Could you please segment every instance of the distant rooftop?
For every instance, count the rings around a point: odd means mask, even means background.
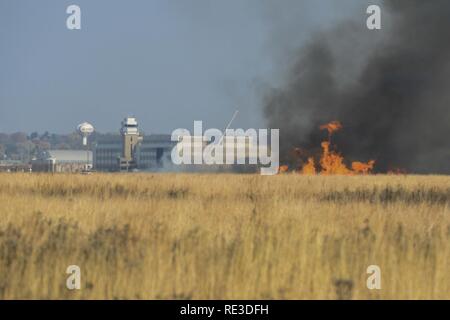
[[[170,142],[171,140],[171,135],[169,134],[151,134],[149,135],[145,135],[143,138],[143,143],[150,142]],[[118,134],[116,135],[107,135],[98,137],[96,140],[97,143],[122,143],[122,136]]]
[[[92,151],[80,150],[49,150],[44,153],[43,157],[47,159],[52,158],[56,159],[56,161],[61,162],[86,162],[88,157],[87,152],[89,153],[89,160],[92,161]]]

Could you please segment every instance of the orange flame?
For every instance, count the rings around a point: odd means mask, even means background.
[[[278,173],[284,173],[288,171],[289,167],[287,165],[283,165],[279,167]]]
[[[316,174],[316,170],[315,165],[314,158],[310,157],[309,159],[308,157],[308,162],[304,165],[301,171],[302,174],[307,175],[314,175]]]
[[[352,170],[357,173],[366,174],[370,172],[373,169],[375,162],[374,160],[371,160],[366,163],[358,162],[353,162],[352,165]]]
[[[371,160],[366,163],[356,161],[351,163],[351,169],[348,168],[344,162],[344,158],[336,151],[330,150],[331,140],[331,135],[342,128],[341,122],[333,121],[320,127],[321,130],[327,130],[329,135],[328,140],[321,143],[322,151],[320,162],[321,171],[319,173],[323,175],[342,175],[365,174],[370,173],[374,166],[375,161]],[[316,174],[316,169],[313,157],[309,158],[307,163],[302,167],[301,172],[303,174]]]
[[[321,174],[326,175],[341,174],[346,175],[351,173],[349,169],[346,166],[343,161],[343,157],[337,153],[329,150],[330,142],[325,140],[321,145],[323,150],[322,156],[320,162],[322,169]]]
[[[331,121],[331,122],[320,126],[320,130],[327,130],[330,136],[335,132],[343,128],[340,122],[338,121]]]

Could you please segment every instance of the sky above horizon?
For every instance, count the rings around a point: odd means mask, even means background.
[[[143,131],[147,133],[169,133],[178,128],[192,129],[194,120],[203,120],[205,128],[224,128],[237,108],[240,112],[232,127],[251,128],[264,128],[266,124],[261,111],[264,92],[267,88],[274,87],[281,81],[290,56],[315,32],[332,27],[336,21],[357,17],[364,24],[366,5],[357,0],[280,0],[231,0],[227,1],[195,0],[130,0],[71,0],[0,0],[0,132],[43,132],[72,133],[80,122],[89,121],[101,132],[118,132],[121,120],[128,115],[136,116]],[[67,30],[66,25],[66,9],[71,3],[81,7],[81,30]]]

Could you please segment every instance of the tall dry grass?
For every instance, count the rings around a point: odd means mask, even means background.
[[[0,174],[0,298],[5,299],[136,299],[329,299],[342,298],[365,299],[450,299],[450,176],[381,176],[331,177],[288,175],[265,177],[256,175],[134,174],[53,175],[37,174]],[[81,290],[70,291],[66,287],[66,267],[74,264],[81,267]],[[379,265],[382,273],[382,290],[368,290],[366,286],[368,265]]]

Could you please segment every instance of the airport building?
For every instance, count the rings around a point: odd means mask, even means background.
[[[0,160],[0,171],[55,172],[82,172],[87,173],[91,171],[108,172],[160,171],[173,172],[256,172],[258,165],[253,161],[258,155],[258,147],[256,143],[256,134],[248,136],[240,132],[234,135],[217,137],[221,141],[218,145],[211,142],[215,139],[208,139],[202,136],[181,135],[177,137],[176,141],[172,141],[172,134],[158,134],[144,135],[139,130],[137,120],[133,117],[127,117],[122,121],[120,133],[99,135],[88,146],[87,141],[88,137],[93,131],[93,127],[88,123],[83,123],[78,126],[78,131],[83,137],[84,150],[48,150],[42,151],[26,165],[23,161],[5,160]],[[174,159],[171,158],[174,152]]]
[[[208,141],[202,136],[179,136],[178,141],[175,147],[175,155],[185,163],[178,166],[180,171],[192,172],[256,172],[257,168],[258,147],[255,141],[257,136],[233,135],[235,136],[220,137],[218,144],[213,144],[212,140]],[[211,157],[209,161],[214,161],[214,164],[208,164],[204,154],[208,154]]]
[[[221,172],[255,172],[258,166],[249,164],[249,158],[257,158],[257,148],[252,137],[241,136],[229,137],[221,142],[223,152],[221,164],[211,165],[205,164],[202,159],[204,150],[209,144],[203,137],[187,136],[180,136],[177,141],[171,141],[171,135],[167,134],[142,135],[138,128],[138,124],[135,118],[129,117],[122,120],[120,134],[99,137],[93,146],[93,167],[95,171],[117,172],[142,171],[168,171]],[[178,166],[172,162],[171,154],[174,148],[179,157],[188,161]],[[239,163],[246,163],[246,165],[227,165],[226,153],[231,151],[233,159]],[[186,150],[190,151],[186,158],[184,154]],[[200,163],[196,163],[195,159],[200,159]],[[200,148],[193,147],[198,143]]]
[[[0,172],[27,172],[31,171],[31,165],[25,163],[19,160],[0,160]]]
[[[145,136],[140,133],[138,128],[138,124],[135,118],[129,117],[122,120],[122,127],[119,135],[104,136],[94,143],[93,150],[93,154],[94,170],[111,172],[122,171],[156,171],[168,169],[171,164],[171,152],[176,142],[171,141],[171,135],[164,134],[150,135]]]
[[[33,172],[61,172],[59,173],[68,172],[80,172],[92,169],[92,152],[83,150],[48,150],[43,152],[35,159],[31,160],[31,168]]]

